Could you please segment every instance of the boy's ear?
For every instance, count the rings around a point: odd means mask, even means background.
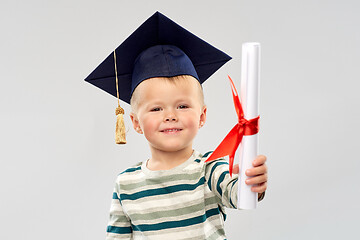
[[[131,120],[133,125],[134,130],[140,134],[144,134],[143,133],[140,126],[139,121],[135,113],[131,112],[130,115]]]
[[[200,117],[199,128],[200,128],[205,124],[206,120],[207,107],[205,105],[202,109],[202,111]]]

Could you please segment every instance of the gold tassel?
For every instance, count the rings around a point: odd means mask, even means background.
[[[124,109],[120,107],[119,95],[118,84],[117,68],[116,61],[116,54],[114,49],[114,58],[115,68],[116,84],[117,96],[118,104],[118,108],[117,106],[115,114],[116,112],[117,120],[116,125],[115,140],[116,144],[126,144],[125,127],[123,115],[124,115]]]
[[[119,106],[120,107],[116,108],[116,112],[117,120],[116,125],[115,142],[118,144],[126,144],[125,127],[123,115],[124,115],[124,109]]]

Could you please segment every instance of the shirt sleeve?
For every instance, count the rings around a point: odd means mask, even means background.
[[[205,176],[208,186],[213,193],[217,196],[219,203],[226,207],[231,208],[237,208],[237,201],[238,179],[238,175],[233,174],[231,178],[228,170],[230,165],[224,159],[220,159],[209,162],[205,163]]]
[[[133,233],[132,235],[133,230],[131,226],[131,222],[129,218],[125,213],[122,206],[120,198],[119,189],[119,184],[117,183],[116,182],[111,203],[110,212],[110,219],[108,223],[107,229],[106,240],[129,239],[133,239]]]

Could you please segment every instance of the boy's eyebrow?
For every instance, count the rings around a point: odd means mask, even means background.
[[[146,107],[152,105],[161,105],[167,102],[160,100],[150,100],[144,103],[139,103],[142,105]],[[191,102],[192,98],[189,96],[182,96],[177,99],[175,97],[174,102],[177,104],[183,102],[187,102],[187,103]]]
[[[154,106],[155,105],[160,105],[164,103],[162,102],[157,100],[155,101],[149,100],[149,101],[142,103],[137,104],[140,106],[146,107],[145,108]]]

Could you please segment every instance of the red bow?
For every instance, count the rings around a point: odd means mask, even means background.
[[[206,161],[206,162],[214,160],[225,156],[229,156],[229,171],[231,177],[232,175],[234,156],[236,151],[238,147],[241,142],[244,135],[253,135],[259,132],[259,116],[255,118],[248,120],[244,118],[244,114],[237,91],[233,82],[229,75],[228,76],[231,86],[235,108],[238,116],[238,122],[227,135],[220,144],[210,156]]]

